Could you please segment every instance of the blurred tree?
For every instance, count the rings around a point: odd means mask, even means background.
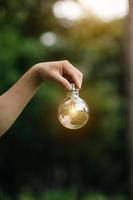
[[[133,199],[133,0],[129,0],[129,9],[128,26],[128,48],[129,46],[128,53],[128,61],[129,59],[128,66],[128,78],[129,76],[128,83],[129,101],[128,111],[129,111],[128,131],[129,142],[130,150],[130,177],[131,195],[131,199]]]

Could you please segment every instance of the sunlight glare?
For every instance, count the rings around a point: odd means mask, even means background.
[[[53,32],[45,32],[47,33],[43,33],[40,37],[40,40],[43,45],[48,46],[52,46],[56,43],[57,37],[56,39],[56,34]]]
[[[54,4],[53,8],[53,12],[56,17],[59,18],[65,18],[69,20],[76,20],[80,18],[82,14],[82,11],[79,4],[71,0],[67,0],[61,1],[62,0],[58,1]]]
[[[79,3],[87,9],[88,7],[88,11],[91,10],[93,14],[94,13],[97,16],[103,20],[107,21],[111,20],[115,18],[120,18],[126,16],[128,12],[128,0],[79,0]]]

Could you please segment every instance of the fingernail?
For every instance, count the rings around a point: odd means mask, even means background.
[[[72,90],[72,86],[70,84],[67,86],[67,90],[70,91]]]

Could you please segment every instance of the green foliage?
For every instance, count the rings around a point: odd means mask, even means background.
[[[77,200],[77,196],[75,192],[63,191],[45,191],[47,192],[43,192],[43,193],[38,195],[38,197],[36,197],[30,192],[24,192],[18,195],[17,200]],[[79,199],[82,200],[113,200],[111,199],[116,200],[127,200],[127,198],[123,195],[112,196],[111,198],[111,196],[98,193],[93,194],[89,193],[89,194],[82,195],[84,196]],[[11,198],[6,196],[7,197],[3,196],[0,196],[2,200],[11,200]]]
[[[75,195],[74,194],[70,192],[66,192],[62,191],[63,192],[55,191],[48,191],[50,192],[46,192],[45,195],[44,193],[40,199],[41,200],[63,200],[61,199],[66,200],[74,200],[75,199]]]
[[[33,200],[34,199],[33,195],[27,192],[28,193],[24,193],[20,194],[18,199],[21,200]]]

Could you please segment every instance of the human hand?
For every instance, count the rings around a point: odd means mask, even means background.
[[[64,90],[71,90],[71,83],[74,83],[76,87],[76,88],[80,90],[82,85],[83,74],[68,61],[66,60],[61,61],[45,62],[44,62],[36,64],[35,67],[36,67],[38,72],[39,72],[39,76],[40,76],[42,80],[48,79],[53,80],[60,84],[61,85],[66,89]]]

